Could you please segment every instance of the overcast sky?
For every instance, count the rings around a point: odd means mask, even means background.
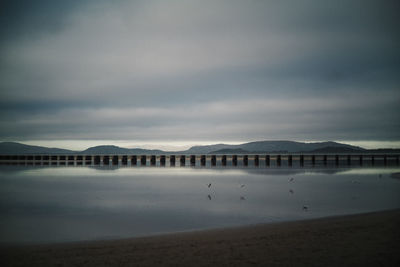
[[[115,143],[124,142],[131,144],[180,144],[225,142],[230,143],[259,140],[287,140],[315,141],[324,140],[373,142],[390,141],[400,145],[400,4],[399,0],[353,1],[303,1],[219,0],[204,1],[56,1],[48,0],[16,1],[0,1],[0,141],[19,141],[55,144],[59,141],[71,140]]]

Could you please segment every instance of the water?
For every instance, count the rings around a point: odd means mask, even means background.
[[[367,167],[346,169],[323,167],[305,169],[287,168],[166,168],[136,167],[118,168],[60,167],[34,168],[15,166],[1,166],[0,171],[0,243],[40,243],[121,238],[150,235],[161,233],[284,221],[400,208],[400,179],[391,177],[393,173],[400,172],[399,167],[375,168]]]

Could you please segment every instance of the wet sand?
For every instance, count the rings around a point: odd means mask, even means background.
[[[0,247],[0,266],[400,266],[400,210],[364,214],[334,217],[301,221],[259,225],[234,228],[171,234],[149,237],[107,241],[98,241],[45,245]]]

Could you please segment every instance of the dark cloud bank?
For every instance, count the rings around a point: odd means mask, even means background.
[[[351,140],[400,141],[400,48],[399,1],[372,1],[1,1],[0,13],[0,140],[68,139],[149,140],[216,140],[237,141],[275,139],[310,140]]]

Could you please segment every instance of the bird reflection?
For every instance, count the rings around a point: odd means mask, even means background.
[[[294,194],[294,192],[291,188],[289,191],[290,194]]]
[[[207,196],[210,201],[212,199],[211,195],[209,195]]]
[[[242,200],[242,201],[247,199],[243,196],[240,196],[240,200]]]
[[[308,211],[308,206],[304,205],[302,209],[304,210],[302,211]]]

